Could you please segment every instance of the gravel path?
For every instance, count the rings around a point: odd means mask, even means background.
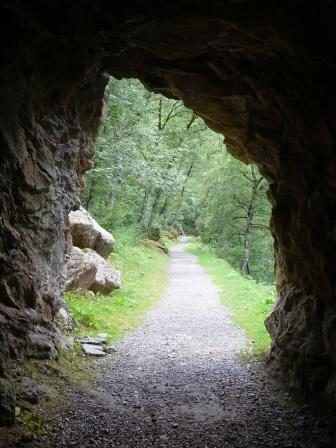
[[[285,408],[273,398],[268,384],[249,367],[240,363],[238,353],[247,343],[242,331],[233,324],[226,310],[220,304],[217,288],[199,265],[195,257],[184,251],[185,245],[181,244],[171,250],[170,282],[165,295],[154,309],[148,313],[142,326],[129,334],[117,345],[118,353],[99,362],[101,366],[101,373],[93,389],[89,391],[68,391],[64,413],[58,417],[47,435],[36,443],[36,447],[78,447],[82,448],[93,447],[105,448],[120,447],[212,447],[231,448],[256,447],[335,448],[336,444],[331,441],[331,430],[324,421],[315,421],[307,411]]]

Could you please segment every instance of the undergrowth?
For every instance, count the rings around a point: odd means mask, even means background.
[[[110,340],[117,340],[127,331],[137,326],[146,312],[161,295],[166,284],[167,275],[166,274],[169,257],[161,252],[136,244],[133,234],[116,235],[117,245],[116,251],[109,258],[109,262],[122,272],[122,287],[108,296],[96,295],[93,299],[76,292],[68,292],[66,297],[69,308],[77,324],[76,333],[92,335],[99,333],[106,333]]]

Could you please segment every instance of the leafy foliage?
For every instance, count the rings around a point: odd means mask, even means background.
[[[198,214],[196,226],[204,241],[216,249],[217,255],[225,259],[237,269],[261,282],[272,283],[273,279],[274,259],[272,246],[273,242],[269,229],[270,207],[266,196],[267,186],[266,180],[258,173],[256,168],[244,165],[226,153],[207,154],[207,163],[208,169],[201,176],[200,188],[196,203]]]
[[[221,136],[208,129],[204,122],[191,111],[184,107],[181,101],[172,100],[149,92],[136,80],[111,80],[109,86],[110,92],[106,117],[97,139],[97,150],[94,169],[87,173],[85,190],[82,198],[84,207],[90,210],[104,227],[113,232],[120,228],[132,229],[134,240],[154,226],[164,230],[182,229],[187,233],[200,234],[203,239],[216,249],[217,255],[226,259],[236,268],[258,280],[271,283],[273,279],[273,261],[272,240],[268,227],[270,206],[266,198],[267,183],[254,167],[246,166],[232,158],[227,152]]]

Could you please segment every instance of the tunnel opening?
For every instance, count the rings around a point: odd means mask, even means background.
[[[159,242],[160,236],[171,237],[181,234],[199,236],[215,250],[217,255],[228,260],[234,268],[257,281],[272,285],[274,281],[274,266],[273,243],[269,227],[271,208],[266,196],[268,184],[255,165],[245,165],[228,154],[223,137],[209,129],[201,118],[183,106],[182,101],[170,99],[148,92],[138,80],[118,80],[111,78],[107,88],[109,98],[106,107],[106,114],[97,137],[94,167],[85,174],[85,188],[81,196],[82,206],[92,214],[104,228],[112,232],[128,233]]]
[[[189,1],[153,8],[148,1],[129,12],[125,9],[116,15],[111,5],[103,1],[90,5],[80,1],[67,7],[54,2],[43,5],[38,2],[5,2],[1,4],[3,27],[0,122],[1,136],[1,261],[0,398],[3,414],[12,417],[15,394],[11,371],[23,354],[54,357],[60,336],[52,318],[62,303],[63,268],[66,245],[64,222],[68,213],[79,206],[78,196],[83,173],[91,166],[95,137],[102,112],[107,73],[117,77],[133,77],[141,80],[148,89],[182,101],[216,131],[225,135],[229,151],[238,159],[255,163],[270,184],[269,197],[272,204],[271,228],[275,238],[276,278],[280,298],[266,324],[273,338],[271,357],[274,366],[291,385],[307,395],[323,392],[334,402],[335,398],[335,214],[335,159],[334,152],[335,114],[334,81],[335,77],[334,30],[335,8],[333,2],[284,2],[280,5],[260,1],[257,8],[252,2],[197,5],[191,11]]]

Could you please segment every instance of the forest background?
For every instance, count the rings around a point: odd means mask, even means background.
[[[245,165],[228,155],[223,137],[208,128],[202,120],[178,100],[174,100],[149,92],[136,80],[118,80],[111,78],[109,85],[109,96],[106,116],[98,135],[94,168],[86,174],[86,186],[82,198],[82,205],[91,212],[102,226],[125,239],[133,240],[157,233],[183,233],[198,236],[213,249],[217,256],[226,260],[235,269],[261,283],[272,284],[274,280],[274,261],[272,236],[269,229],[270,205],[266,196],[267,182],[253,165]]]

